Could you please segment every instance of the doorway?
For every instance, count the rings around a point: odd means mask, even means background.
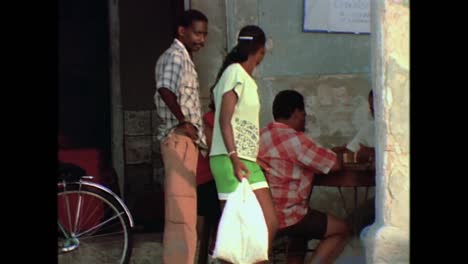
[[[59,0],[59,32],[58,36],[59,68],[59,126],[60,134],[65,139],[64,146],[71,148],[95,148],[101,150],[104,166],[110,165],[111,159],[110,137],[111,139],[110,112],[109,39],[108,28],[108,10],[106,2],[89,0]]]
[[[155,107],[153,99],[155,91],[154,69],[157,58],[171,45],[174,37],[176,17],[184,11],[184,0],[143,0],[139,1],[123,0],[117,1],[109,0],[109,22],[111,55],[110,59],[111,99],[112,162],[119,178],[119,182],[125,202],[132,212],[137,229],[161,229],[164,215],[162,189],[162,185],[158,180],[163,173],[159,152],[159,143],[156,138],[157,118],[154,117]],[[155,201],[148,204],[148,200]]]

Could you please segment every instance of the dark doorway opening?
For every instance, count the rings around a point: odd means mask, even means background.
[[[83,0],[59,0],[59,30],[58,34],[59,78],[59,132],[65,138],[66,146],[71,148],[92,147],[102,151],[103,164],[110,165],[111,157],[110,144],[111,140],[110,111],[110,74],[109,59],[110,53],[109,36],[108,5],[107,1]]]

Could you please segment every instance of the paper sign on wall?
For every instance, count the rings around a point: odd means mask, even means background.
[[[303,30],[310,32],[334,32],[345,33],[366,34],[370,34],[370,0],[305,0],[304,5],[304,19]]]

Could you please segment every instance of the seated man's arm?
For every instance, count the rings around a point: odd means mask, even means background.
[[[265,161],[259,156],[258,155],[256,162],[265,172],[268,172],[270,168],[269,164]]]
[[[327,173],[331,170],[337,170],[341,169],[341,160],[336,153],[329,149],[323,147],[316,143],[311,139],[303,133],[297,133],[300,145],[296,154],[297,161],[301,166],[311,170],[316,173]]]

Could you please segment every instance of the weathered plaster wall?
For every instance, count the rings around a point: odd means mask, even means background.
[[[371,119],[367,97],[367,93],[370,89],[370,81],[367,73],[361,74],[304,75],[300,76],[278,76],[262,78],[259,82],[263,94],[262,99],[262,118],[265,124],[273,119],[271,105],[275,94],[281,90],[290,89],[294,89],[304,95],[307,115],[306,124],[306,133],[324,146],[329,147],[344,145],[348,143],[358,130],[366,121]]]
[[[250,24],[256,24],[263,28],[268,38],[267,45],[268,51],[264,60],[254,74],[259,84],[259,90],[262,105],[261,112],[261,126],[265,125],[272,120],[271,108],[273,99],[277,92],[286,89],[297,89],[307,97],[309,114],[307,128],[311,136],[322,144],[328,146],[340,145],[348,142],[357,131],[357,127],[368,117],[367,108],[367,94],[371,88],[370,81],[370,35],[318,33],[306,33],[302,31],[303,9],[303,1],[282,1],[246,0],[244,1],[229,1],[226,9],[227,21],[228,47],[232,48],[235,44],[237,34],[241,27]],[[322,118],[326,115],[332,115],[335,119]]]
[[[377,143],[376,212],[376,221],[362,236],[366,246],[367,263],[409,263],[409,124],[409,1],[393,0],[379,0],[372,5],[375,34],[373,44],[374,84],[376,88],[375,100],[376,110],[377,132],[376,136],[380,139]]]
[[[258,0],[258,17],[259,25],[263,28],[267,35],[271,40],[272,47],[270,56],[266,56],[262,65],[265,75],[272,76],[290,75],[297,76],[348,73],[357,73],[370,72],[370,39],[369,35],[305,32],[302,31],[303,18],[303,0],[284,1]]]
[[[193,54],[194,63],[198,73],[200,81],[200,94],[203,114],[208,110],[209,98],[209,91],[214,82],[218,71],[227,52],[226,27],[225,1],[192,1],[191,6],[192,8],[200,10],[207,16],[209,21],[208,26],[208,39],[206,40],[205,47],[198,52]]]

